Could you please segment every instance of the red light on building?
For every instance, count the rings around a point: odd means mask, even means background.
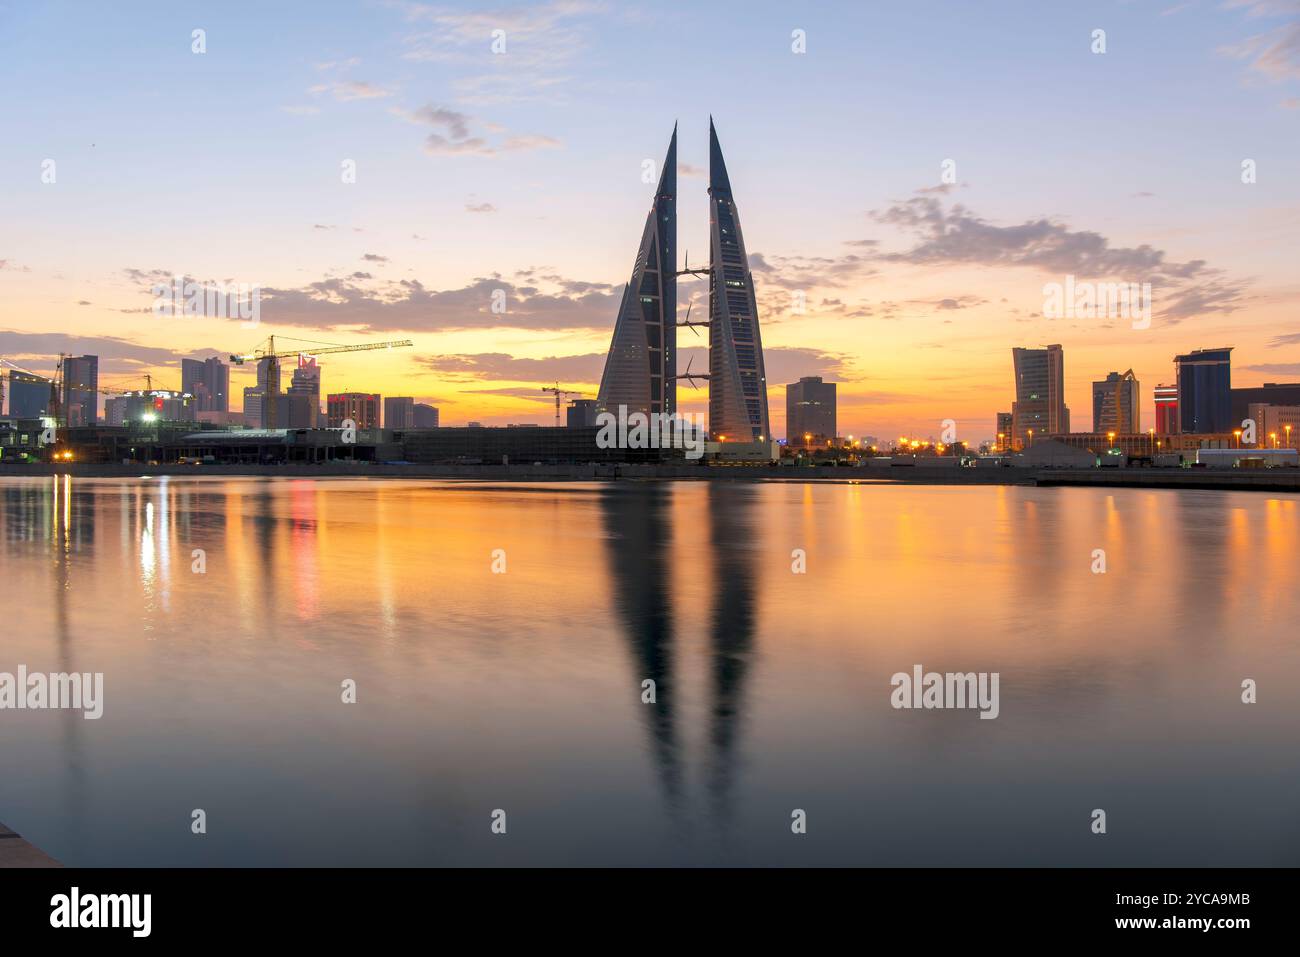
[[[1178,417],[1178,387],[1174,385],[1157,385],[1154,391],[1155,418],[1155,429],[1157,434],[1164,435],[1176,434],[1181,432]]]

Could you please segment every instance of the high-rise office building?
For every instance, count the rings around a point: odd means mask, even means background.
[[[71,427],[93,425],[98,421],[98,356],[84,355],[79,357],[67,356],[63,359],[63,377],[62,412],[67,425]]]
[[[407,429],[415,427],[415,403],[413,397],[386,397],[383,402],[383,428],[388,429]]]
[[[414,428],[439,428],[439,411],[436,407],[423,403],[415,403],[413,410]]]
[[[836,384],[823,382],[822,377],[802,377],[799,381],[786,386],[786,426],[787,446],[805,445],[811,442],[821,444],[836,437]]]
[[[1016,384],[1016,397],[1012,409],[1012,448],[1023,448],[1030,444],[1030,432],[1037,436],[1069,432],[1069,411],[1065,404],[1064,391],[1063,350],[1060,344],[1053,344],[1039,349],[1013,348],[1013,361]]]
[[[257,364],[257,386],[244,389],[244,416],[247,424],[256,427],[271,429],[279,427],[277,422],[270,421],[271,407],[267,400],[268,392],[273,394],[277,397],[276,407],[278,411],[281,379],[281,364],[269,358],[261,358]],[[280,418],[277,410],[276,419]]]
[[[631,412],[675,414],[676,364],[676,132],[674,128],[660,178],[646,221],[629,282],[625,287],[598,393],[597,405],[616,414],[621,405]]]
[[[290,406],[293,410],[291,427],[315,428],[319,426],[321,386],[321,369],[315,357],[302,354],[298,358],[298,364],[294,371],[287,394],[290,400]],[[302,425],[297,422],[307,423]]]
[[[212,357],[205,360],[189,359],[182,359],[181,365],[182,369],[181,391],[194,397],[194,412],[225,412],[229,410],[229,366],[222,362],[218,358]]]
[[[586,399],[573,399],[566,410],[566,427],[571,428],[581,428],[595,426],[597,423],[596,418],[598,413],[596,400]]]
[[[8,415],[15,418],[34,418],[50,414],[51,396],[51,380],[37,375],[11,370],[8,376]]]
[[[1175,357],[1177,376],[1180,429],[1181,433],[1228,433],[1239,427],[1239,422],[1233,422],[1231,400],[1231,347],[1195,350],[1188,354]]]
[[[355,393],[328,394],[327,403],[329,428],[342,428],[345,420],[352,420],[358,429],[372,429],[380,427],[380,414],[381,398],[380,394]]]
[[[1154,390],[1155,432],[1162,435],[1176,434],[1181,432],[1178,417],[1178,385],[1168,385],[1160,384]]]
[[[1119,435],[1140,434],[1140,402],[1139,383],[1131,369],[1124,373],[1110,372],[1105,380],[1092,382],[1093,418],[1093,432],[1100,434],[1114,432]]]
[[[752,277],[731,185],[712,118],[710,118],[710,208],[711,258],[710,262],[709,431],[716,440],[746,443],[771,440],[764,360]]]

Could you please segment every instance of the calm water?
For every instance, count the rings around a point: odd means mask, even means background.
[[[1300,864],[1300,508],[1295,497],[1219,492],[712,483],[510,486],[402,481],[0,479],[4,619],[0,670],[104,671],[106,710],[98,722],[67,712],[0,711],[0,820],[64,862],[76,865],[621,864]],[[979,721],[976,712],[893,710],[889,677],[917,663],[929,670],[1000,672],[1001,717]],[[1259,704],[1241,704],[1240,682],[1259,681]],[[191,809],[207,811],[208,835],[190,834]],[[1091,809],[1107,810],[1108,834],[1090,834]],[[807,810],[808,834],[790,833],[793,808]],[[641,681],[657,681],[658,704],[641,704]],[[489,815],[506,810],[508,834],[493,836]],[[807,574],[790,572],[794,548],[807,551]],[[356,680],[358,703],[342,704],[340,683]],[[192,573],[193,549],[206,550],[207,574]],[[492,574],[492,550],[505,550],[507,573]],[[1091,573],[1096,548],[1106,549],[1107,574]]]

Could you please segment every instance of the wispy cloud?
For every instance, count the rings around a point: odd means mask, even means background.
[[[415,110],[393,107],[389,111],[410,123],[429,127],[431,131],[425,137],[423,148],[428,155],[470,155],[491,156],[506,152],[514,152],[561,146],[560,141],[550,136],[531,134],[505,135],[505,130],[498,125],[477,121],[467,114],[447,108],[428,104]],[[476,131],[475,126],[482,126],[482,131]]]
[[[394,91],[366,81],[352,80],[337,80],[326,83],[317,84],[309,88],[308,92],[314,95],[330,93],[336,101],[343,102],[386,98],[392,96]]]
[[[1248,19],[1283,19],[1287,21],[1238,42],[1221,46],[1218,52],[1224,56],[1247,61],[1251,70],[1275,82],[1300,79],[1300,3],[1295,0],[1229,0],[1226,7],[1246,10]]]
[[[415,31],[404,38],[406,60],[451,64],[483,72],[459,76],[452,89],[460,102],[479,105],[509,102],[556,100],[562,98],[561,89],[572,80],[568,70],[573,61],[589,47],[586,17],[604,12],[606,5],[582,0],[557,0],[539,5],[477,11],[454,10],[429,4],[409,3],[402,6],[408,20],[417,26]]]

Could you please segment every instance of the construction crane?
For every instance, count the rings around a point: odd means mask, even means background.
[[[541,391],[554,394],[555,406],[555,427],[560,428],[560,422],[561,396],[580,396],[584,393],[568,390],[560,389],[557,382],[553,387],[541,387]]]
[[[300,340],[282,337],[292,342],[303,342],[313,347],[309,349],[292,349],[279,352],[276,347],[276,337],[272,334],[267,340],[248,353],[239,355],[230,354],[230,363],[243,366],[246,362],[268,360],[265,392],[263,398],[263,420],[268,428],[275,428],[276,418],[276,399],[279,377],[279,360],[283,358],[364,351],[402,347],[410,347],[415,344],[410,340],[398,340],[374,343],[338,344],[314,343],[309,340]]]

